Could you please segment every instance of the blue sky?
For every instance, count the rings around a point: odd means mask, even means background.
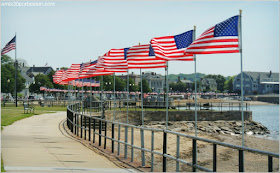
[[[129,47],[139,44],[148,44],[151,38],[160,36],[175,35],[192,29],[195,24],[197,27],[196,37],[210,27],[228,18],[239,14],[239,9],[243,9],[242,21],[243,63],[243,67],[244,71],[267,71],[279,72],[279,1],[234,1],[230,2],[218,1],[186,1],[182,0],[176,1],[161,0],[145,1],[99,1],[56,1],[54,7],[1,7],[1,49],[17,32],[17,57],[25,59],[30,66],[43,66],[47,63],[54,68],[65,66],[68,67],[73,63],[81,63],[96,59],[112,48],[120,48]],[[209,74],[221,74],[225,76],[237,75],[240,71],[240,53],[234,54],[197,55],[197,72]],[[169,74],[190,73],[194,73],[194,62],[169,62]],[[164,69],[147,70],[159,73],[164,74]],[[14,50],[7,54],[14,58]],[[140,70],[132,70],[137,74]]]

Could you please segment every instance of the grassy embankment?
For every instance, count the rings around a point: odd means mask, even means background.
[[[33,116],[34,115],[38,115],[46,113],[53,113],[57,111],[66,111],[66,107],[43,107],[35,106],[34,114],[32,113],[28,113],[24,114],[24,110],[22,105],[18,107],[15,107],[14,105],[10,105],[12,106],[1,107],[1,131],[3,126],[7,126],[10,125],[16,121],[19,120],[29,117]],[[1,158],[1,172],[5,172],[3,164],[2,156]]]

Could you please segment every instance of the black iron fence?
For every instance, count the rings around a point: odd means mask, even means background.
[[[125,159],[130,158],[133,163],[135,157],[134,150],[139,150],[141,157],[136,157],[141,159],[142,166],[145,166],[147,161],[145,153],[150,153],[149,159],[151,172],[154,171],[155,165],[155,155],[162,157],[160,160],[162,167],[162,172],[168,171],[167,161],[175,161],[175,167],[177,172],[181,171],[180,169],[180,165],[186,165],[190,167],[193,172],[200,170],[200,171],[213,172],[219,171],[217,168],[217,154],[220,147],[225,147],[229,149],[234,149],[238,151],[238,170],[232,170],[234,171],[245,172],[245,162],[244,152],[248,152],[256,154],[256,160],[261,156],[267,157],[267,163],[263,163],[267,166],[267,172],[273,172],[273,163],[279,163],[279,154],[230,144],[208,139],[193,136],[168,130],[148,128],[141,126],[136,126],[128,124],[106,120],[101,118],[100,116],[91,116],[82,113],[80,103],[78,103],[67,106],[67,125],[72,133],[90,142],[97,144],[105,149],[109,149],[112,153],[117,153],[117,156],[120,156],[122,152]],[[212,146],[212,167],[203,166],[198,164],[198,153],[197,155],[198,142],[202,142]],[[192,140],[192,146],[191,161],[189,161],[180,155],[181,147],[180,140]],[[175,154],[168,152],[168,144],[170,141],[166,137],[172,135],[176,135],[176,150]],[[147,139],[144,134],[150,132],[151,134],[151,141],[150,145],[144,144]],[[140,131],[140,138],[135,138],[136,129]],[[155,140],[155,135],[162,136],[162,141]],[[162,143],[162,148],[155,148],[155,143]],[[135,144],[135,139],[141,140],[141,145]],[[277,167],[277,172],[279,171],[279,167]],[[130,143],[128,139],[130,135]],[[123,147],[119,146],[123,145]]]
[[[198,102],[197,105],[197,110],[209,110],[224,111],[237,110],[241,111],[242,107],[242,106],[241,102]],[[185,102],[169,101],[169,105],[168,107],[169,109],[178,110],[194,110],[195,108],[195,103],[191,102]],[[143,108],[144,110],[153,109],[165,109],[166,107],[166,102],[164,101],[145,101],[147,102],[143,102]],[[116,102],[109,100],[110,101],[105,101],[105,109],[109,109],[110,110],[114,109],[114,105],[115,103],[115,108],[120,110],[127,107],[127,101],[125,100],[117,100]],[[141,108],[141,101],[130,101],[132,100],[128,101],[128,106],[130,109],[134,109]],[[250,104],[245,102],[243,104],[243,110],[246,111],[250,111]]]

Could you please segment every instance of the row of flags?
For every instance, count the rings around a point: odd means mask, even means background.
[[[66,70],[58,70],[53,76],[53,82],[62,85],[68,84],[69,81],[103,75],[110,75],[117,72],[123,73],[128,71],[128,69],[162,68],[166,68],[167,61],[194,61],[194,54],[208,54],[231,53],[236,53],[240,52],[239,43],[239,24],[240,16],[237,15],[215,25],[207,30],[195,40],[194,37],[195,30],[191,30],[174,36],[167,36],[152,38],[149,44],[140,45],[119,49],[111,49],[102,56],[99,56],[97,60],[80,64],[72,64],[70,68]],[[2,49],[2,55],[16,48],[15,45],[16,36]],[[71,85],[74,85],[73,81]]]
[[[240,16],[236,15],[206,30],[201,36],[194,40],[194,34],[195,30],[191,30],[175,36],[167,36],[152,38],[150,44],[138,45],[126,48],[118,49],[111,49],[101,57],[100,55],[96,61],[79,64],[72,64],[70,68],[66,71],[62,70],[57,71],[54,76],[54,83],[66,84],[70,81],[78,79],[88,78],[101,75],[110,75],[117,72],[123,73],[128,71],[128,69],[162,68],[166,68],[167,61],[194,61],[194,54],[208,54],[231,53],[236,53],[240,52],[239,43],[239,22]]]
[[[85,93],[94,93],[99,94],[103,92],[103,93],[108,94],[113,94],[114,92],[112,91],[94,91],[86,90],[88,91],[82,90],[67,90],[51,88],[44,87],[40,87],[41,92],[42,91],[51,92],[64,92],[64,93],[68,92]],[[196,93],[199,95],[212,95],[229,96],[236,96],[239,94],[235,93]],[[177,92],[175,93],[167,93],[170,95],[186,95],[190,96],[194,94],[190,92],[186,93],[187,92]],[[150,92],[146,94],[149,95],[156,95],[160,94],[162,95],[166,93],[164,93]],[[125,94],[129,93],[126,91],[115,91],[115,95],[116,94]],[[138,92],[129,92],[130,93],[128,94],[135,95],[139,95],[142,93],[137,91]]]

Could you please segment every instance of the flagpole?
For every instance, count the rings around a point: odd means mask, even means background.
[[[144,118],[143,103],[143,86],[142,82],[143,78],[142,75],[142,71],[140,67],[140,72],[141,88],[141,112],[142,126],[144,126]],[[143,129],[140,129],[141,137],[141,148],[144,148],[144,133]],[[142,163],[142,167],[146,166],[145,165],[145,154],[143,150],[141,150]]]
[[[144,124],[144,118],[143,103],[143,85],[142,81],[143,79],[142,75],[142,71],[140,67],[140,73],[141,87],[141,113],[142,117],[141,115],[142,123],[142,127]]]
[[[16,37],[16,32],[15,35],[15,92],[16,106],[17,108],[17,64],[18,66],[17,59],[17,52],[16,49],[17,51],[17,46],[16,42],[17,38]]]
[[[77,84],[75,79],[75,96],[73,100],[75,99],[74,104],[76,104],[77,96],[77,91],[76,93],[77,89]]]
[[[196,54],[194,54],[193,57],[194,57],[195,65],[195,136],[197,136],[197,82],[196,77],[197,79],[196,64]],[[193,36],[193,40],[195,40],[196,26],[194,26]]]
[[[84,79],[82,79],[82,100],[81,98],[82,104],[82,114],[84,111],[84,100],[83,102],[84,94]]]
[[[116,97],[115,99],[116,96],[115,91],[116,93],[115,88],[115,71],[114,74],[114,92],[113,90],[114,98],[114,112],[113,110],[114,117],[113,121],[115,121],[116,117],[115,113],[116,103]]]
[[[128,108],[129,94],[129,70],[127,70],[127,111],[126,122],[128,125]]]
[[[241,21],[242,11],[240,8],[239,13],[240,13],[239,16],[239,21],[238,25],[239,25],[238,29],[239,33],[238,35],[239,37],[239,41],[240,57],[241,73],[241,111],[242,127],[242,146],[244,146],[244,112],[243,105],[244,97],[243,99],[244,94],[243,87],[243,64],[242,51],[243,53],[242,48],[242,38]]]
[[[103,88],[104,90],[103,86],[104,88],[103,83],[104,85],[103,79],[104,79],[102,74],[101,78],[102,82],[100,83],[102,84],[101,87],[101,98],[102,112],[102,119],[104,119],[104,107],[103,94]],[[102,124],[101,123],[101,125],[102,125]]]
[[[165,70],[166,76],[166,131],[168,128],[168,94],[169,90],[168,85],[168,61],[166,61],[166,66]]]
[[[92,103],[92,99],[93,95],[92,90],[92,82],[91,84],[92,80],[92,77],[90,77],[90,106],[89,104],[90,108],[90,117],[91,115],[91,108],[92,106],[91,107]]]
[[[127,113],[126,122],[128,125],[128,108],[129,94],[129,71],[127,68]],[[128,139],[128,128],[129,127],[125,126],[125,143],[127,143]],[[125,149],[124,154],[125,160],[127,157],[127,144],[125,144]]]

